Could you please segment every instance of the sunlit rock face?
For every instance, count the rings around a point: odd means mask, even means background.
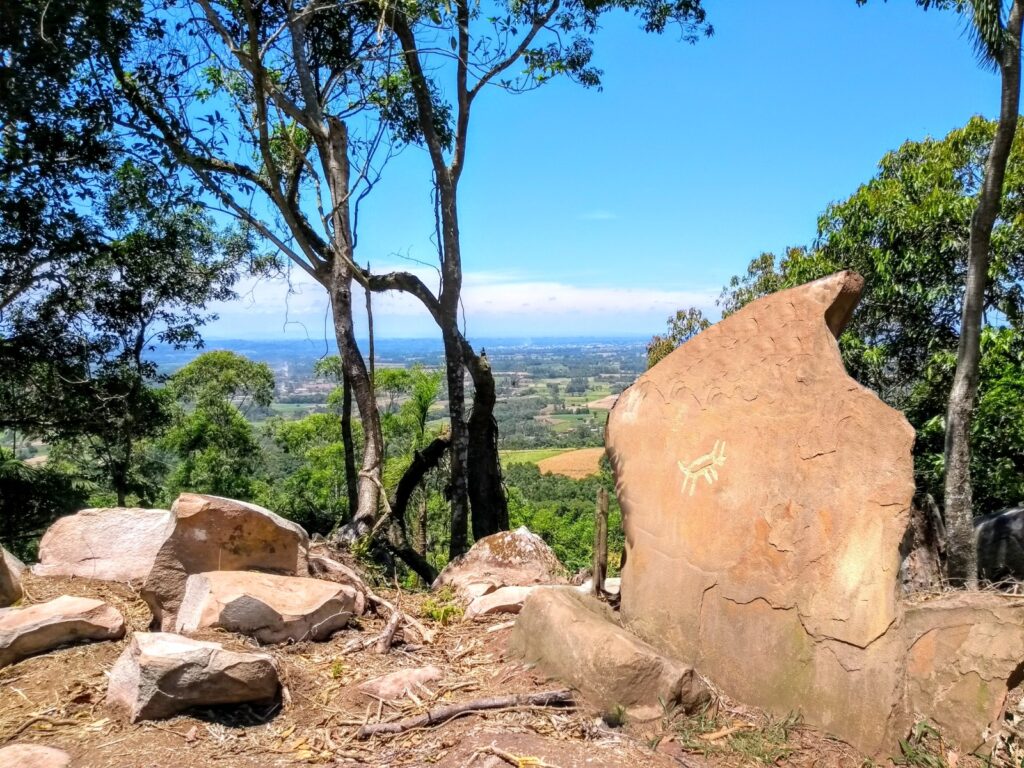
[[[780,714],[800,710],[807,720],[873,755],[890,752],[914,715],[955,708],[962,695],[940,701],[937,666],[956,666],[962,644],[977,662],[978,646],[946,630],[950,621],[991,622],[991,611],[968,602],[956,611],[919,606],[907,615],[899,594],[899,546],[906,531],[913,492],[913,430],[904,417],[846,374],[836,341],[859,299],[863,281],[856,273],[844,272],[760,299],[687,342],[644,375],[620,397],[609,418],[606,443],[615,471],[627,542],[621,592],[622,620],[638,635],[694,667],[729,694]],[[970,692],[980,698],[973,714],[945,712],[959,718],[958,738],[972,747],[1000,708],[1011,672]],[[924,636],[940,637],[940,649],[931,654],[920,644]],[[1000,614],[998,631],[1008,632],[1009,618]]]

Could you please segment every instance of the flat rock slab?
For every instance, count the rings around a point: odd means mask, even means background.
[[[8,665],[20,659],[51,650],[65,644],[83,641],[98,641],[118,639],[125,635],[125,624],[122,615],[113,607],[103,601],[82,597],[62,596],[50,601],[21,608],[0,609],[0,667]]]
[[[709,700],[709,691],[693,669],[665,656],[621,627],[608,606],[572,587],[552,587],[534,591],[526,601],[513,628],[509,642],[511,654],[537,666],[539,670],[575,688],[597,709],[606,713],[623,706],[631,717],[644,720],[662,716],[665,706],[678,705],[690,713]]]
[[[349,619],[356,613],[358,592],[351,586],[311,578],[282,576],[248,571],[216,571],[188,576],[184,598],[178,611],[175,626],[175,632],[190,632],[209,627],[219,628],[253,637],[262,643],[326,639],[347,625]]]
[[[216,571],[256,570],[289,575],[308,575],[308,536],[300,526],[256,505],[214,496],[186,493],[180,495],[173,505],[163,540],[142,590],[142,596],[150,606],[156,622],[165,630],[173,629],[178,608],[184,596],[188,575]]]
[[[483,538],[474,543],[470,550],[446,565],[432,586],[435,590],[445,586],[451,586],[460,597],[470,600],[505,586],[524,586],[538,584],[563,584],[567,582],[564,569],[551,549],[541,538],[523,526],[515,530],[500,532]]]
[[[506,586],[484,595],[474,598],[467,607],[464,614],[465,618],[473,620],[495,614],[518,614],[521,610],[524,603],[533,591],[544,587],[538,586]]]
[[[48,528],[40,542],[39,561],[31,570],[38,576],[69,576],[116,582],[143,581],[153,567],[155,557],[166,536],[171,514],[168,510],[136,508],[94,508],[61,518]]]
[[[276,697],[279,689],[278,673],[273,658],[269,654],[227,651],[218,643],[200,641],[169,633],[134,633],[130,643],[111,670],[106,704],[123,712],[131,722],[170,717],[192,707],[271,701]]]
[[[21,599],[23,592],[20,577],[20,572],[17,567],[18,561],[4,549],[0,547],[0,608],[9,606]]]
[[[34,744],[16,744],[0,748],[0,768],[70,768],[72,761],[69,754],[60,749]]]
[[[438,667],[432,665],[418,668],[402,669],[361,683],[358,687],[359,691],[374,698],[390,701],[401,699],[410,695],[418,696],[429,695],[430,691],[426,689],[428,683],[435,682],[442,679],[443,673]]]

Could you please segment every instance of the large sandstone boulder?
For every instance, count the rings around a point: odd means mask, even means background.
[[[113,607],[103,601],[82,597],[62,596],[50,601],[21,608],[0,609],[0,668],[23,658],[51,650],[65,644],[82,641],[97,641],[119,639],[125,635],[125,624],[122,615]]]
[[[925,716],[950,725],[950,732],[967,751],[980,744],[1010,685],[1018,684],[1016,665],[1024,661],[1024,609],[1004,607],[998,616],[984,595],[974,594],[951,606],[927,604],[908,610],[900,594],[900,549],[905,540],[914,487],[911,450],[915,433],[904,418],[846,375],[836,340],[858,300],[863,280],[845,272],[757,300],[681,346],[622,393],[610,415],[605,439],[616,476],[626,535],[626,557],[621,586],[621,613],[627,626],[654,646],[695,667],[729,695],[779,714],[801,711],[807,721],[878,757],[894,753],[913,722]]]
[[[572,587],[554,587],[535,590],[526,601],[513,629],[509,644],[512,653],[580,691],[590,703],[606,713],[623,707],[631,718],[652,719],[663,714],[665,706],[680,705],[686,712],[693,712],[709,700],[709,691],[692,668],[669,658],[622,628],[608,606]]]
[[[566,583],[566,574],[550,547],[539,537],[524,526],[512,531],[500,532],[476,541],[469,551],[449,563],[438,576],[433,585],[434,590],[447,585],[452,587],[460,597],[470,600],[505,586]]]
[[[345,627],[355,613],[358,594],[352,587],[311,578],[281,576],[256,572],[234,571],[216,571],[188,576],[184,598],[178,611],[175,632],[190,632],[210,626],[251,636],[263,643],[327,639],[335,632]]]
[[[308,575],[308,536],[300,526],[256,505],[214,496],[186,493],[180,495],[173,505],[162,543],[142,590],[142,596],[150,606],[156,622],[165,630],[173,628],[176,614],[184,594],[187,579],[190,574],[221,571],[255,570],[288,575]]]
[[[875,665],[899,666],[899,643],[880,640],[898,618],[899,549],[908,521],[914,487],[911,451],[915,433],[904,417],[846,374],[836,340],[858,301],[863,282],[855,273],[846,272],[757,300],[681,346],[624,392],[609,416],[606,441],[616,477],[627,542],[621,592],[621,613],[632,630],[696,667],[733,697],[779,712],[804,709],[808,720],[862,747],[880,747],[888,713],[879,716],[880,702],[892,699],[898,683]]]
[[[17,566],[21,564],[4,549],[0,546],[0,608],[9,606],[21,599],[23,595],[20,577],[20,571]]]
[[[38,564],[33,567],[33,573],[40,576],[70,576],[116,582],[141,581],[146,578],[153,566],[155,558],[166,536],[171,514],[168,510],[133,508],[97,508],[83,510],[75,514],[58,519],[45,533],[40,543]]]
[[[72,764],[70,755],[66,752],[59,749],[36,744],[22,743],[16,743],[0,748],[0,768],[69,768]]]
[[[136,633],[111,670],[106,704],[124,712],[130,722],[170,717],[191,707],[269,701],[276,697],[279,686],[277,669],[272,656],[262,653],[242,653],[225,650],[219,643],[199,641],[168,633]]]

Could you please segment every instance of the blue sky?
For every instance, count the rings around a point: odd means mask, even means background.
[[[770,3],[765,0],[706,1],[716,35],[691,47],[670,31],[661,37],[644,34],[630,16],[609,17],[597,38],[595,62],[604,71],[603,90],[587,90],[564,81],[518,97],[491,89],[475,102],[467,163],[460,190],[467,329],[470,337],[568,335],[649,335],[660,331],[673,308],[697,304],[715,315],[714,301],[723,285],[757,254],[812,241],[817,217],[830,201],[845,198],[872,175],[881,156],[904,141],[942,135],[979,113],[994,118],[998,108],[998,78],[977,65],[962,19],[951,13],[923,12],[910,0],[874,1],[861,8],[852,0],[806,0]],[[392,160],[361,213],[358,259],[381,268],[401,266],[430,277],[430,269],[409,260],[435,261],[429,164],[424,152],[411,147]],[[327,295],[296,270],[291,293],[283,281],[243,282],[240,301],[216,307],[222,318],[206,328],[208,338],[324,338]],[[375,326],[381,337],[433,337],[437,330],[414,301],[392,295],[375,297]]]

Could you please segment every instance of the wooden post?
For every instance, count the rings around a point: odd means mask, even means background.
[[[600,488],[598,492],[596,508],[593,562],[593,595],[600,597],[604,592],[604,584],[607,573],[608,555],[608,494],[606,489]]]

